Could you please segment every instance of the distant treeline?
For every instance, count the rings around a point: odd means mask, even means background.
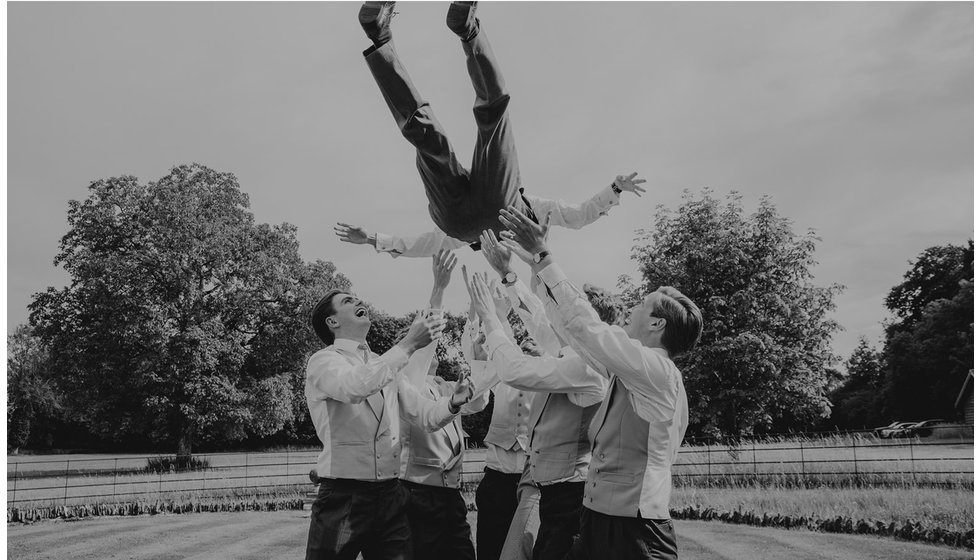
[[[91,182],[86,200],[68,202],[68,229],[53,260],[72,278],[67,288],[50,287],[33,295],[29,322],[8,336],[8,450],[20,448],[190,452],[317,444],[303,393],[306,358],[322,346],[308,324],[310,307],[329,289],[357,290],[331,261],[301,259],[296,226],[257,224],[234,175],[192,164],[177,166],[158,181],[142,184],[130,175]],[[879,351],[865,340],[841,371],[830,341],[840,327],[829,317],[842,286],[818,287],[811,282],[818,238],[813,230],[797,235],[767,197],[747,216],[737,192],[720,199],[708,190],[686,193],[678,209],[659,206],[650,224],[637,231],[631,253],[643,280],[636,286],[624,276],[617,287],[628,306],[659,285],[678,287],[702,308],[706,326],[699,348],[679,358],[690,402],[690,436],[716,438],[764,433],[869,426],[895,418],[954,417],[953,403],[972,362],[972,241],[965,247],[946,246],[927,249],[884,302],[896,317],[885,328],[885,347]],[[440,345],[438,375],[454,380],[466,366],[459,349],[464,317],[450,313],[447,335]],[[382,353],[413,316],[395,317],[373,308],[369,344]],[[464,419],[464,427],[477,443],[485,435],[491,408]],[[515,320],[517,338],[526,335]]]

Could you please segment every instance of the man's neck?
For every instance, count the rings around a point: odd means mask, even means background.
[[[339,332],[335,334],[335,338],[340,339],[344,339],[351,340],[360,344],[366,344],[366,333],[351,333]]]

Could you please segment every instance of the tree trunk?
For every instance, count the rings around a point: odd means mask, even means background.
[[[177,444],[177,457],[178,463],[185,461],[189,462],[192,456],[192,447],[193,439],[192,435],[187,427],[182,425],[179,430]]]

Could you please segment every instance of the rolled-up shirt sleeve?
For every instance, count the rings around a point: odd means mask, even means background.
[[[673,411],[680,386],[678,378],[670,373],[677,371],[665,352],[642,346],[639,341],[632,339],[622,328],[604,323],[581,292],[570,282],[555,262],[539,272],[539,276],[547,287],[557,309],[557,316],[570,343],[586,362],[594,362],[594,368],[606,368],[610,374],[618,377],[629,390],[637,413],[649,421],[660,421],[668,419]]]
[[[439,229],[412,237],[401,237],[380,233],[376,233],[375,251],[387,253],[393,257],[427,257],[437,254],[441,249],[456,250],[467,243],[448,236]]]
[[[307,364],[306,379],[308,394],[313,398],[323,399],[328,398],[347,403],[356,404],[361,402],[371,395],[378,392],[394,380],[399,372],[408,363],[408,355],[397,345],[380,356],[375,355],[364,364],[352,364],[347,357],[332,349],[322,350],[311,357]]]

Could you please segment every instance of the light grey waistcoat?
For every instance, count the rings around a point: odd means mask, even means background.
[[[591,442],[589,438],[589,426],[601,403],[597,403],[584,408],[572,403],[567,395],[555,393],[540,393],[535,399],[532,417],[532,426],[529,458],[531,479],[536,483],[546,483],[571,477],[577,470],[586,468],[590,461],[591,453]]]

